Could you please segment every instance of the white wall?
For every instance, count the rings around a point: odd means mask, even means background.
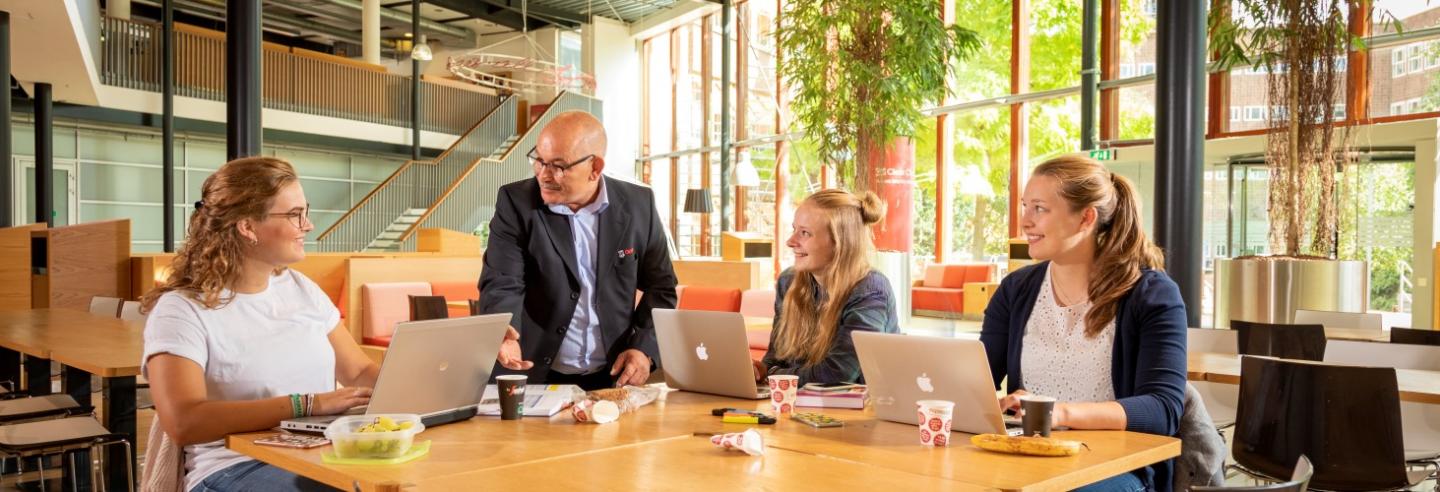
[[[635,37],[631,37],[628,25],[602,17],[594,17],[594,23],[582,26],[582,70],[593,75],[596,81],[595,97],[604,102],[604,122],[609,144],[606,157],[608,175],[635,181],[635,161],[640,141],[641,117],[641,77],[640,56]]]

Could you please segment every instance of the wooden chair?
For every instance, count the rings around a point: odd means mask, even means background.
[[[1440,330],[1430,330],[1395,327],[1390,329],[1390,342],[1402,344],[1431,345],[1440,346]]]
[[[444,319],[449,317],[447,302],[444,296],[438,296],[410,295],[409,298],[410,321],[416,321],[438,319]]]
[[[1271,356],[1280,358],[1319,361],[1324,357],[1326,342],[1324,326],[1316,324],[1304,325],[1263,323],[1232,320],[1231,325],[1238,333],[1237,347],[1240,354],[1249,355]]]
[[[1412,487],[1430,475],[1434,470],[1411,471],[1406,463],[1398,386],[1393,368],[1344,366],[1302,361],[1247,356],[1242,358],[1241,391],[1232,454],[1238,469],[1257,478],[1278,481],[1291,474],[1293,464],[1302,454],[1312,461],[1316,470],[1309,485],[1322,490],[1392,490]]]

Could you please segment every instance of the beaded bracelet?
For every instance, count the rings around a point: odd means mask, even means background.
[[[299,418],[305,416],[302,406],[301,394],[292,394],[290,395],[292,406],[292,414],[293,418]]]
[[[314,407],[315,394],[312,393],[304,395],[304,412],[306,416],[310,416],[314,415],[315,408]]]

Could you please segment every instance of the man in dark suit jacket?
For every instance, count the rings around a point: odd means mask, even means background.
[[[659,358],[651,313],[653,308],[673,308],[676,304],[676,280],[652,192],[647,188],[603,176],[606,141],[602,124],[587,112],[563,112],[545,126],[529,155],[536,177],[504,185],[499,191],[479,284],[482,313],[513,313],[512,324],[519,327],[519,339],[506,337],[496,374],[526,372],[530,383],[577,384],[586,389],[644,384]],[[636,302],[637,289],[643,296]]]

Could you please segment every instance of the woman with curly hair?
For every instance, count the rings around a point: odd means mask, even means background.
[[[340,320],[339,311],[313,281],[286,266],[305,259],[304,239],[315,226],[308,218],[309,207],[297,175],[288,161],[269,157],[251,157],[228,162],[202,183],[201,198],[190,218],[187,241],[177,253],[168,280],[143,298],[143,309],[148,311],[142,366],[150,382],[161,430],[184,449],[185,489],[194,492],[241,490],[333,490],[326,486],[228,450],[222,440],[227,434],[272,428],[284,419],[310,415],[334,415],[368,402],[380,368],[365,355]]]

